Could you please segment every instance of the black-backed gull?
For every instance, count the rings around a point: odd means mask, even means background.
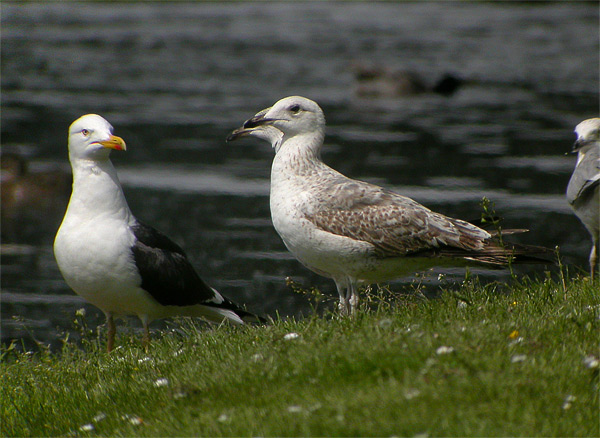
[[[106,120],[96,114],[88,114],[78,119],[70,125],[68,139],[69,157],[73,174],[73,187],[67,210],[54,242],[54,251],[57,263],[66,282],[75,292],[102,310],[106,316],[108,329],[107,350],[113,350],[116,329],[113,317],[123,315],[137,315],[143,323],[145,346],[149,341],[149,323],[155,319],[173,316],[197,316],[213,322],[229,321],[235,324],[260,320],[256,316],[246,311],[206,284],[198,275],[181,248],[162,233],[138,221],[129,209],[115,169],[109,158],[110,150],[126,150],[125,142],[119,137],[112,135],[113,128]]]

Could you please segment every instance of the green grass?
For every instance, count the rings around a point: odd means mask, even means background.
[[[277,321],[265,327],[198,327],[183,319],[177,329],[155,334],[148,354],[141,348],[139,337],[126,332],[118,337],[119,348],[107,355],[102,343],[91,337],[79,348],[67,341],[63,352],[26,354],[5,347],[1,363],[2,436],[332,436],[599,436],[599,368],[590,364],[590,356],[598,360],[600,297],[597,285],[584,278],[557,282],[551,280],[514,282],[508,293],[500,293],[494,285],[483,286],[468,280],[458,290],[445,292],[439,299],[425,300],[411,294],[376,303],[353,320],[332,315],[316,316],[299,321]],[[292,340],[285,337],[291,332],[299,335]]]

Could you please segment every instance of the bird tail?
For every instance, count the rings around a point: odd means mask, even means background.
[[[261,316],[248,312],[244,310],[240,310],[236,312],[240,317],[244,323],[249,324],[264,324],[269,323],[267,319]]]
[[[472,260],[477,262],[500,267],[506,266],[510,264],[556,264],[556,254],[554,250],[546,247],[505,242],[501,242],[496,239],[490,239],[483,250],[465,256],[466,259]],[[521,230],[507,230],[510,231],[521,232]],[[515,234],[513,233],[505,233],[503,230],[503,234]]]
[[[269,321],[265,318],[247,311],[240,306],[224,297],[222,302],[216,303],[205,302],[204,305],[213,309],[214,313],[220,315],[233,323],[242,324],[255,323],[260,324],[264,324]],[[210,318],[215,322],[220,322],[223,320],[218,318]]]
[[[430,257],[449,258],[466,261],[468,264],[472,262],[492,268],[503,268],[513,264],[556,264],[556,255],[554,250],[545,247],[539,246],[509,243],[501,241],[497,238],[491,238],[484,242],[484,248],[464,248],[448,246],[443,246],[432,250],[422,251],[415,253],[409,255],[413,257]]]
[[[489,215],[483,218],[467,221],[471,224],[484,229],[491,234],[492,238],[487,240],[482,251],[477,251],[477,254],[472,256],[465,256],[466,259],[492,264],[505,266],[509,263],[525,264],[530,263],[555,264],[556,254],[554,250],[540,246],[509,243],[503,241],[503,237],[506,236],[529,232],[529,230],[520,228],[506,229],[499,228],[498,225],[503,219],[497,216]],[[489,229],[492,227],[496,229]]]

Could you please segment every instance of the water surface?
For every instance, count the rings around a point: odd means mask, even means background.
[[[270,146],[250,139],[226,145],[226,135],[259,110],[288,95],[302,95],[316,100],[324,109],[328,123],[324,161],[345,174],[389,187],[441,212],[465,219],[478,218],[483,195],[491,199],[508,227],[530,227],[530,233],[518,237],[521,242],[560,247],[567,263],[585,269],[590,245],[589,236],[565,203],[564,192],[576,158],[568,153],[574,140],[573,129],[580,120],[598,116],[598,9],[596,3],[434,3],[250,3],[236,4],[140,3],[114,4],[65,2],[45,4],[2,4],[2,148],[27,156],[32,171],[67,170],[66,129],[80,115],[93,112],[105,116],[128,143],[127,153],[112,153],[131,208],[139,218],[159,228],[183,246],[203,277],[226,295],[260,313],[296,317],[311,311],[305,298],[292,293],[283,280],[287,277],[335,296],[334,283],[309,272],[290,256],[271,225],[268,205]],[[73,294],[63,281],[54,262],[51,245],[66,205],[64,192],[56,195],[53,209],[30,209],[11,231],[3,222],[2,273],[2,342],[15,338],[56,343],[57,333],[71,329],[75,310],[85,305],[91,326],[102,321],[100,313]],[[469,81],[450,98],[429,93],[412,96],[358,96],[353,70],[359,64],[394,70],[412,70],[430,85],[448,71]],[[413,278],[404,278],[392,286],[402,292]],[[487,279],[508,280],[507,273],[493,272]],[[438,270],[428,276],[435,284]],[[450,276],[460,280],[461,270]]]

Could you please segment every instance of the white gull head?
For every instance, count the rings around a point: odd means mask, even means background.
[[[295,137],[314,137],[316,141],[301,142],[306,145],[314,144],[316,148],[315,153],[319,152],[325,132],[325,120],[324,113],[316,102],[300,96],[290,96],[280,100],[271,107],[261,110],[253,117],[245,122],[242,127],[235,130],[226,140],[231,141],[244,136],[253,136],[269,142],[278,154],[282,145],[288,140]]]
[[[577,152],[583,149],[589,149],[589,146],[600,143],[600,118],[591,118],[581,122],[576,126],[575,131],[577,138],[573,146],[573,152]]]
[[[122,138],[112,135],[113,128],[110,123],[100,116],[95,114],[87,114],[74,121],[69,128],[68,140],[69,156],[72,163],[76,160],[87,160],[98,161],[107,160],[111,149],[126,150],[126,144]]]

